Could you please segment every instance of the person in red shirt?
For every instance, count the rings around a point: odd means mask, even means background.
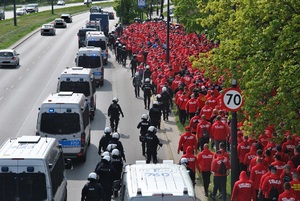
[[[200,147],[202,151],[204,147],[204,144],[209,143],[209,139],[211,135],[210,133],[211,131],[211,126],[210,122],[207,121],[205,115],[202,115],[201,118],[200,122],[198,123],[196,131],[196,135],[198,140],[198,150]]]
[[[217,100],[215,96],[215,94],[212,90],[211,95],[211,96],[207,98],[207,102],[208,102],[210,107],[213,109],[215,109],[215,108],[217,105]]]
[[[219,115],[218,115],[214,124],[212,125],[211,129],[211,133],[215,142],[216,147],[217,151],[219,148],[219,144],[222,142],[226,145],[226,140],[230,133],[230,130],[227,124],[226,126],[221,120],[221,116]],[[225,147],[226,150],[226,146]]]
[[[275,161],[272,163],[270,164],[273,165],[275,168],[276,166],[278,176],[280,176],[284,168],[285,164],[282,160],[281,162],[281,156],[279,155],[275,155]]]
[[[211,171],[213,172],[214,178],[214,184],[213,191],[210,196],[213,199],[215,199],[216,194],[219,189],[222,195],[222,200],[225,201],[226,201],[226,189],[227,175],[229,174],[229,170],[231,167],[229,159],[223,156],[220,150],[219,150],[215,153],[217,154],[217,158],[213,160],[212,165]],[[224,164],[226,168],[226,172],[219,173],[222,168],[219,168]]]
[[[205,117],[206,115],[207,121],[210,121],[210,119],[212,115],[213,108],[210,107],[208,102],[206,100],[205,104],[204,108],[203,106],[200,112],[201,117],[204,113]]]
[[[240,171],[246,171],[247,167],[243,162],[245,155],[249,152],[250,152],[251,145],[250,144],[248,141],[248,136],[244,136],[242,142],[238,144],[237,151],[237,153],[239,161],[240,167]]]
[[[266,131],[259,136],[258,141],[264,146],[262,147],[266,147],[268,143],[270,138],[269,137],[268,132],[270,132],[266,130]]]
[[[250,161],[254,158],[256,157],[256,146],[253,144],[250,149],[250,152],[246,153],[246,154],[243,160],[244,165],[248,166],[247,167],[247,171],[249,174],[250,170],[248,168],[250,164]]]
[[[254,187],[256,191],[256,197],[258,196],[260,181],[263,175],[264,175],[268,172],[268,168],[262,164],[263,160],[262,158],[257,158],[256,161],[257,164],[251,169],[250,174],[250,180],[253,181]]]
[[[279,201],[298,201],[297,198],[297,197],[294,193],[291,188],[291,184],[289,182],[285,182],[284,185],[284,192],[279,195],[278,200]]]
[[[206,99],[206,98],[204,94],[200,93],[199,94],[197,100],[199,104],[200,112],[201,110],[205,105]],[[209,116],[208,118],[210,118]]]
[[[256,152],[256,157],[252,158],[250,161],[250,163],[248,167],[249,172],[251,172],[251,169],[255,166],[257,162],[257,158],[261,158],[263,160],[262,165],[265,165],[263,166],[268,167],[269,163],[268,165],[263,159],[263,151],[260,149],[259,148]]]
[[[286,164],[284,167],[284,168],[280,176],[280,178],[282,182],[283,183],[292,181],[292,177],[291,168],[290,166]]]
[[[292,181],[290,182],[292,191],[293,191],[296,196],[298,201],[300,200],[300,182],[298,177],[298,173],[294,173],[292,176]]]
[[[265,198],[268,199],[269,199],[269,196],[271,188],[273,187],[277,189],[279,193],[281,193],[283,192],[282,183],[277,173],[277,171],[276,167],[272,167],[271,170],[271,174],[265,178],[265,179],[262,185],[262,188],[265,193]]]
[[[292,136],[288,135],[290,136],[287,136],[287,141],[282,144],[282,146],[283,152],[288,154],[289,160],[294,154],[294,149],[296,145],[294,141]]]
[[[191,133],[195,135],[196,135],[196,132],[197,126],[199,123],[201,119],[200,114],[199,116],[199,111],[196,111],[195,116],[190,119],[190,121],[189,125],[191,129]]]
[[[273,167],[274,166],[270,165],[268,167],[268,172],[266,174],[262,175],[260,180],[259,187],[258,198],[260,198],[260,200],[265,200],[265,196],[266,192],[263,191],[263,184],[265,180],[269,175],[270,177],[271,171],[271,170]]]
[[[285,154],[282,150],[282,148],[279,144],[276,148],[277,152],[276,151],[275,155],[280,155],[281,156],[281,160],[286,163],[288,163],[286,162],[290,159],[289,158],[286,153]]]
[[[179,140],[177,153],[179,154],[182,150],[185,155],[186,151],[186,150],[188,146],[191,146],[193,150],[195,150],[196,153],[198,147],[197,144],[196,136],[192,134],[189,126],[186,126],[185,129],[185,133],[184,133],[181,135]]]
[[[270,150],[265,150],[264,153],[264,158],[265,162],[269,165],[273,162],[274,162],[274,158],[272,157],[271,152]]]
[[[213,160],[214,154],[214,152],[210,151],[209,148],[209,144],[205,143],[203,147],[205,149],[199,153],[197,158],[200,165],[203,182],[203,184],[206,198],[208,195],[208,190],[210,182],[211,170],[211,165]]]
[[[254,185],[252,181],[248,179],[247,173],[244,171],[243,170],[240,174],[239,179],[240,180],[236,181],[233,187],[232,195],[230,201],[256,201],[256,195]]]
[[[295,168],[297,168],[300,164],[300,145],[297,145],[294,149],[294,155],[291,159],[291,160],[293,163]]]
[[[185,110],[188,99],[189,101],[187,94],[186,96],[186,92],[184,91],[181,96],[178,97],[177,104],[179,108],[179,120],[183,126],[184,124],[185,126],[186,118],[187,118],[186,109]]]
[[[185,153],[181,158],[187,158],[188,160],[188,167],[192,169],[194,172],[195,173],[196,173],[196,169],[200,172],[201,172],[200,165],[197,158],[194,154],[193,152],[193,148],[190,146],[188,146],[186,151],[186,155]]]
[[[186,111],[188,115],[189,113],[189,117],[191,120],[192,116],[193,118],[197,110],[199,110],[199,105],[197,99],[196,99],[194,94],[191,94],[191,98],[187,101],[186,106]]]

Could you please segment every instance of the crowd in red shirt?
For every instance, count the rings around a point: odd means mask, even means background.
[[[156,93],[160,93],[163,86],[170,88],[174,94],[173,102],[177,105],[179,118],[180,122],[184,125],[188,124],[185,133],[181,135],[178,146],[178,153],[183,152],[184,156],[193,161],[190,165],[193,170],[197,170],[204,172],[211,172],[215,167],[211,165],[216,158],[214,153],[210,151],[207,143],[211,142],[215,144],[218,151],[221,143],[225,146],[222,153],[227,151],[226,146],[230,140],[230,123],[227,118],[227,112],[222,105],[221,97],[222,87],[224,81],[221,76],[218,82],[213,82],[208,78],[204,76],[204,71],[192,67],[189,57],[192,56],[198,58],[200,52],[207,52],[219,46],[206,39],[205,35],[198,35],[194,33],[186,33],[184,29],[181,25],[172,25],[170,29],[170,52],[169,63],[166,62],[166,23],[161,21],[148,22],[141,23],[134,23],[127,27],[120,38],[120,42],[132,47],[132,53],[137,55],[140,61],[146,61],[146,65],[150,66],[152,83],[156,86]],[[290,182],[291,186],[291,193],[297,196],[296,200],[300,200],[300,183],[299,179],[300,167],[300,148],[298,145],[300,141],[300,137],[287,132],[284,139],[279,141],[272,126],[267,126],[266,131],[257,138],[245,136],[242,129],[242,121],[238,125],[238,146],[237,148],[241,174],[232,195],[232,200],[249,200],[246,195],[253,196],[253,188],[258,196],[259,193],[267,199],[270,188],[272,182],[276,184],[281,194],[284,190],[283,186],[285,182]],[[147,52],[147,58],[144,58],[144,52]],[[272,167],[276,167],[276,172],[272,171]],[[228,169],[230,168],[229,157],[228,158]],[[244,194],[243,189],[249,193]],[[277,144],[272,140],[277,139]]]

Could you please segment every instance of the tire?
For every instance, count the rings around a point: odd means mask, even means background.
[[[103,86],[104,85],[104,81],[100,81],[99,86]]]

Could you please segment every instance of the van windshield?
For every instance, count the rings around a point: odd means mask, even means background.
[[[100,60],[100,56],[90,56],[82,55],[84,56],[79,56],[78,61],[78,65],[76,66],[87,68],[96,68],[101,66]]]
[[[75,93],[83,93],[86,97],[90,96],[90,87],[89,82],[76,82],[78,81],[70,82],[72,81],[66,82],[64,81],[60,83],[60,91],[71,91]]]
[[[100,47],[102,50],[106,50],[106,42],[104,41],[100,41],[96,40],[98,41],[94,40],[90,40],[89,42],[88,40],[88,46]]]
[[[44,132],[50,134],[59,134],[57,135],[66,134],[70,134],[75,133],[80,131],[80,118],[78,113],[43,113],[41,117],[41,129],[40,127],[41,132]]]
[[[47,199],[47,195],[45,174],[43,173],[0,173],[0,200],[11,201],[19,200],[20,201],[38,201],[45,200]]]

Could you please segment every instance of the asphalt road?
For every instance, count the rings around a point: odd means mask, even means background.
[[[38,109],[46,97],[51,93],[56,93],[57,79],[65,67],[75,65],[74,58],[78,49],[76,32],[81,28],[88,17],[88,13],[73,16],[73,23],[69,24],[66,29],[57,29],[57,36],[41,36],[39,31],[32,32],[29,37],[20,43],[13,45],[14,49],[20,54],[20,66],[15,69],[3,67],[0,68],[0,130],[1,128],[0,143],[10,137],[16,137],[24,135],[35,135],[35,131]],[[107,110],[114,96],[119,98],[119,102],[123,110],[125,117],[120,119],[120,128],[121,138],[125,151],[127,163],[133,163],[137,160],[142,160],[146,159],[141,155],[141,146],[138,140],[139,132],[136,127],[142,114],[149,112],[144,107],[142,98],[135,98],[132,83],[130,70],[119,65],[115,61],[114,55],[110,52],[109,64],[105,68],[105,79],[104,86],[97,90],[97,107],[95,119],[91,122],[92,134],[91,145],[88,150],[87,161],[84,163],[74,163],[74,169],[67,171],[68,185],[68,199],[74,201],[79,201],[80,197],[81,189],[86,182],[87,175],[93,170],[100,159],[97,153],[98,143],[105,127],[110,125],[107,116]],[[157,134],[165,145],[159,151],[159,160],[166,159],[173,159],[165,133],[162,131]],[[110,29],[115,25],[116,19],[110,22]]]

